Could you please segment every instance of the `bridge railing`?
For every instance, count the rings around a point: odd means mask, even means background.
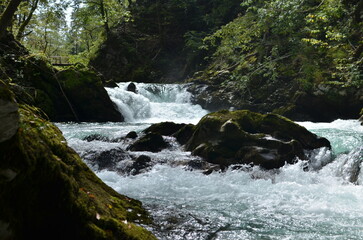
[[[69,60],[69,57],[65,56],[50,56],[50,60],[52,64],[52,65],[57,66],[68,66],[72,65]]]

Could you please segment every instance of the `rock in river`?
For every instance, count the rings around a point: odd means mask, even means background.
[[[194,133],[185,146],[187,150],[211,163],[227,166],[234,164],[248,164],[261,166],[262,168],[271,169],[282,167],[286,163],[295,163],[298,159],[306,159],[305,150],[312,150],[317,148],[326,147],[330,148],[330,144],[328,140],[324,138],[320,138],[303,127],[279,115],[271,114],[266,115],[252,112],[247,110],[231,111],[223,110],[221,111],[209,114],[202,118],[195,128]]]

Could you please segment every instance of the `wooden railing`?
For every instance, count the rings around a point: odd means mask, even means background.
[[[50,56],[50,60],[53,66],[67,66],[74,65],[69,62],[69,57],[65,56]]]

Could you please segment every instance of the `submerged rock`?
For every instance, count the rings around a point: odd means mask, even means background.
[[[155,152],[159,152],[164,149],[165,149],[169,146],[168,144],[163,138],[160,134],[153,133],[149,133],[139,139],[128,147],[127,150],[134,151],[144,151]]]
[[[128,155],[125,151],[120,148],[115,148],[117,149],[112,149],[97,153],[92,152],[87,154],[83,157],[88,163],[94,166],[97,166],[97,170],[105,170],[103,169],[111,170],[115,170],[117,163],[123,160],[128,157]]]
[[[151,167],[151,159],[150,157],[145,155],[142,155],[138,157],[133,161],[133,163],[131,167],[131,174],[134,175],[140,174],[142,171],[150,167]]]
[[[89,152],[85,153],[82,157],[95,171],[99,171],[103,170],[114,171],[122,175],[136,175],[146,171],[153,165],[150,157],[145,155],[136,156],[129,153],[125,151],[120,148],[113,149],[107,150],[100,152]]]
[[[131,82],[127,87],[127,91],[134,92],[132,93],[137,93],[136,85],[135,84]]]
[[[136,132],[134,131],[132,131],[128,133],[125,137],[125,138],[132,139],[136,139],[138,136]]]
[[[192,136],[185,146],[187,150],[211,163],[227,166],[234,164],[248,164],[257,165],[267,169],[272,169],[281,167],[286,163],[295,163],[297,158],[304,159],[306,158],[304,151],[324,147],[330,148],[330,144],[327,139],[318,137],[301,126],[279,115],[269,114],[265,115],[243,110],[231,112],[224,110],[206,115],[198,124]]]
[[[108,137],[100,135],[101,134],[94,134],[87,136],[83,138],[83,140],[88,142],[95,141],[99,141],[108,142],[111,140]]]
[[[101,181],[85,164],[75,152],[68,146],[59,129],[52,124],[38,117],[35,109],[22,104],[20,108],[20,127],[12,138],[0,143],[0,227],[1,231],[0,236],[4,236],[8,239],[28,239],[43,238],[64,239],[156,239],[152,234],[134,222],[146,224],[150,222],[149,216],[138,201],[119,194]],[[0,127],[3,123],[3,119],[1,119]]]

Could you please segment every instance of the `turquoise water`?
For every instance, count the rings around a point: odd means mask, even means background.
[[[147,226],[159,239],[176,240],[285,240],[363,240],[363,170],[363,128],[356,120],[337,120],[331,123],[319,123],[303,122],[299,123],[318,135],[328,138],[332,145],[332,151],[321,149],[310,153],[309,163],[301,161],[293,165],[287,165],[276,171],[264,171],[256,167],[248,171],[229,171],[204,175],[199,171],[189,171],[184,164],[194,158],[189,152],[185,152],[172,138],[166,138],[173,148],[157,153],[134,152],[129,154],[137,156],[144,154],[150,156],[155,165],[150,171],[134,176],[121,175],[114,171],[99,171],[96,166],[91,166],[100,178],[117,191],[128,196],[141,200],[154,219],[155,225]],[[183,86],[173,85],[161,85],[137,84],[139,94],[130,93],[125,91],[126,84],[120,84],[119,88],[107,89],[112,99],[127,118],[128,123],[107,123],[57,124],[63,132],[68,142],[82,157],[91,152],[99,152],[116,148],[126,149],[128,142],[118,142],[114,143],[98,141],[86,142],[81,139],[95,133],[111,138],[119,138],[131,131],[140,132],[154,122],[171,121],[197,123],[206,111],[190,103],[190,95]],[[304,171],[308,165],[310,171]]]
[[[112,171],[97,172],[98,176],[109,185],[119,192],[142,201],[155,220],[155,226],[149,227],[160,239],[286,239],[363,239],[363,186],[350,183],[349,178],[354,164],[362,167],[363,128],[355,120],[338,120],[332,123],[299,123],[317,134],[330,140],[333,147],[332,153],[323,150],[311,157],[318,159],[328,159],[328,164],[316,170],[307,172],[303,170],[305,162],[301,161],[297,164],[285,166],[278,171],[263,171],[256,167],[251,172],[229,171],[222,173],[214,173],[207,176],[198,171],[187,171],[184,167],[170,164],[157,164],[151,171],[135,176],[122,176]],[[81,154],[91,150],[101,150],[120,147],[120,143],[107,143],[96,141],[88,143],[80,139],[90,133],[101,133],[110,137],[120,136],[132,130],[140,131],[149,124],[121,124],[59,124],[71,146]],[[149,155],[154,159],[163,159],[162,163],[177,161],[186,161],[194,157],[178,148],[167,150]],[[360,172],[357,183],[362,184],[363,177]]]

